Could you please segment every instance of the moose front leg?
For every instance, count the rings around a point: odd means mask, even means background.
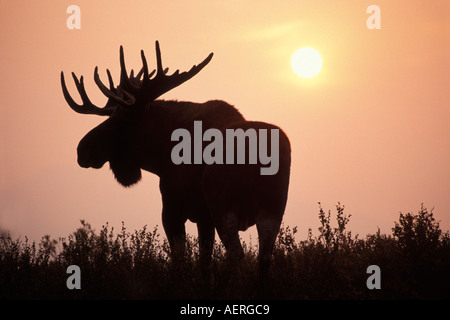
[[[215,230],[213,222],[209,219],[205,219],[205,220],[197,223],[198,234],[199,242],[199,251],[200,249],[199,255],[200,263],[202,267],[207,267],[211,264],[212,253],[214,244]]]
[[[185,222],[187,221],[178,218],[169,210],[163,208],[162,219],[163,227],[170,245],[170,255],[173,262],[178,263],[183,262],[185,257],[186,243],[186,239]]]

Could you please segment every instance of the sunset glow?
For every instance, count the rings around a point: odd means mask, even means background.
[[[150,71],[156,68],[155,41],[160,41],[164,66],[169,68],[168,74],[188,70],[213,52],[214,56],[208,66],[192,79],[163,95],[159,99],[200,102],[222,100],[236,107],[246,119],[276,124],[286,133],[291,144],[292,160],[288,200],[283,221],[286,225],[298,226],[298,238],[304,240],[310,227],[315,235],[318,231],[318,201],[327,212],[340,202],[352,216],[348,228],[355,234],[375,233],[379,227],[382,233],[390,233],[399,212],[417,211],[422,203],[429,208],[433,208],[443,230],[450,229],[450,130],[449,35],[449,0],[433,1],[432,5],[424,1],[376,1],[380,12],[367,12],[368,3],[360,1],[302,0],[277,2],[265,0],[233,1],[77,1],[81,18],[77,20],[74,11],[67,12],[71,2],[43,0],[25,2],[8,0],[0,2],[1,80],[0,154],[0,229],[35,241],[48,233],[52,238],[65,237],[78,227],[81,218],[98,230],[107,222],[119,231],[122,222],[131,230],[159,225],[161,233],[161,199],[158,176],[143,171],[142,181],[131,188],[122,188],[114,178],[108,164],[97,170],[81,168],[77,162],[77,145],[82,137],[107,117],[77,114],[66,104],[59,79],[62,70],[66,76],[67,86],[77,103],[81,102],[70,73],[83,76],[87,94],[95,105],[103,106],[107,100],[94,81],[95,66],[107,86],[106,68],[110,70],[115,85],[120,82],[119,47],[123,45],[128,72],[142,68],[140,50],[144,50]],[[321,54],[304,60],[292,54],[303,45],[314,48]],[[198,229],[192,223],[185,231],[196,236]],[[300,78],[292,69],[299,68]]]

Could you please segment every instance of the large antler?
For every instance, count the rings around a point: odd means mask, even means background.
[[[145,56],[142,50],[141,55],[143,66],[135,77],[132,69],[129,77],[126,70],[123,48],[121,45],[120,50],[120,59],[121,73],[119,86],[115,87],[109,70],[107,69],[109,84],[109,89],[101,82],[98,72],[98,67],[95,68],[94,75],[94,79],[97,85],[104,95],[109,98],[107,104],[102,108],[98,107],[93,104],[88,97],[84,86],[83,75],[78,79],[74,73],[72,74],[75,84],[83,103],[80,105],[75,102],[70,95],[66,86],[63,72],[61,72],[61,83],[64,96],[70,107],[76,112],[84,114],[111,115],[112,113],[119,104],[131,106],[143,102],[149,102],[154,100],[163,94],[178,86],[193,77],[209,63],[213,56],[213,52],[203,61],[198,65],[194,65],[189,71],[181,73],[177,69],[173,75],[167,76],[168,68],[163,70],[160,48],[157,40],[156,47],[157,69],[149,73]],[[156,76],[152,77],[156,72]]]
[[[103,94],[120,104],[131,105],[136,104],[136,101],[145,102],[153,101],[163,94],[180,85],[194,76],[201,70],[212,60],[213,52],[203,61],[198,65],[194,65],[189,71],[181,73],[177,70],[170,76],[166,75],[168,69],[163,70],[159,41],[156,42],[157,71],[153,70],[149,75],[147,62],[143,50],[141,50],[141,56],[143,67],[135,78],[132,70],[129,78],[127,74],[124,58],[123,47],[120,47],[120,55],[121,75],[120,84],[117,90],[111,90],[113,86],[109,70],[107,70],[110,86],[110,90],[101,82],[99,77],[97,67],[95,70],[94,79]],[[156,73],[154,79],[150,78]],[[142,82],[139,78],[143,75]]]
[[[104,108],[100,108],[96,106],[92,103],[88,97],[84,87],[83,76],[80,76],[80,81],[72,71],[73,78],[78,91],[81,97],[83,104],[81,105],[77,104],[72,98],[69,93],[66,86],[63,72],[61,72],[61,83],[64,96],[67,102],[72,109],[78,113],[86,114],[109,115],[114,111],[115,107],[109,99],[107,103]],[[110,90],[115,90],[113,86]]]

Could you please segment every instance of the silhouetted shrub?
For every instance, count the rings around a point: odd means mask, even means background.
[[[398,245],[406,250],[415,258],[416,258],[418,254],[424,254],[439,247],[442,234],[442,232],[439,227],[439,223],[435,221],[433,214],[433,210],[429,211],[422,205],[417,215],[415,215],[408,213],[404,215],[400,213],[399,223],[395,222],[395,227],[392,228],[393,234],[398,240]]]
[[[306,240],[296,240],[297,227],[282,226],[277,237],[269,277],[262,283],[258,275],[257,259],[258,249],[255,244],[242,242],[245,254],[240,264],[231,266],[227,263],[225,249],[219,241],[214,244],[212,263],[208,270],[199,266],[198,241],[195,237],[188,237],[185,256],[182,262],[172,263],[169,258],[169,246],[167,240],[161,237],[156,226],[151,232],[146,228],[129,233],[123,224],[120,231],[116,232],[106,224],[97,232],[82,219],[80,228],[66,238],[54,240],[45,235],[39,243],[19,239],[13,240],[5,233],[0,238],[0,298],[17,299],[37,298],[44,299],[253,299],[261,298],[276,299],[422,299],[449,298],[450,242],[449,232],[443,233],[435,219],[432,210],[428,210],[422,205],[418,213],[400,214],[399,221],[394,224],[392,236],[381,234],[380,230],[361,239],[346,229],[350,216],[344,215],[344,206],[338,203],[334,220],[331,211],[325,212],[319,203],[319,235],[315,238],[310,228]],[[68,275],[65,271],[69,265],[77,265],[81,268],[82,290],[70,290],[65,286]],[[381,290],[369,290],[366,286],[367,275],[366,270],[369,265],[378,265],[381,270]]]

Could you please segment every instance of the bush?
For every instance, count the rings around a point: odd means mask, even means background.
[[[319,202],[319,235],[315,238],[310,228],[306,240],[297,241],[297,227],[282,226],[276,240],[269,277],[262,284],[258,275],[256,245],[243,243],[245,255],[240,264],[232,267],[226,263],[225,249],[219,241],[214,244],[212,264],[208,270],[199,266],[198,239],[188,236],[186,255],[181,264],[171,263],[168,257],[169,247],[166,239],[162,239],[156,226],[151,232],[145,227],[130,234],[122,224],[122,229],[117,233],[106,224],[98,233],[82,219],[80,228],[66,238],[54,240],[45,235],[38,244],[29,242],[27,238],[14,240],[5,233],[0,238],[0,298],[17,299],[37,298],[46,299],[252,299],[260,298],[275,299],[419,299],[449,298],[450,294],[446,287],[450,280],[448,271],[450,267],[450,238],[448,232],[443,233],[434,218],[433,210],[428,211],[422,204],[418,214],[400,214],[399,221],[394,224],[391,235],[383,235],[379,231],[362,239],[352,235],[346,228],[350,218],[344,214],[344,206],[338,203],[335,216],[336,227],[332,227],[332,212],[325,213]],[[69,265],[77,265],[81,268],[82,290],[68,290],[66,286],[67,275],[66,270]],[[381,290],[369,290],[366,286],[367,275],[366,270],[369,265],[378,265],[381,270]]]
[[[422,204],[417,216],[407,212],[406,216],[400,213],[399,223],[395,222],[395,227],[392,228],[393,234],[398,240],[398,245],[407,250],[414,255],[436,249],[440,244],[442,233],[439,227],[439,223],[434,220],[433,213],[433,209],[429,212]]]

